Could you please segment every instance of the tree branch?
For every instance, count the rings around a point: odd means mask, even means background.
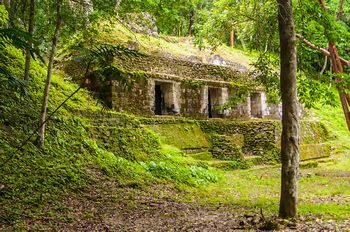
[[[303,37],[302,35],[298,34],[296,34],[296,37],[304,42],[306,45],[315,50],[318,51],[328,57],[332,56],[331,55],[330,52],[326,49],[325,48],[321,48],[311,42]],[[347,60],[341,57],[339,57],[340,60],[342,64],[343,64],[350,68],[350,61]]]

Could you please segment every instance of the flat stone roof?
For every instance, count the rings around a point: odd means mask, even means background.
[[[234,81],[240,81],[244,82],[244,78],[247,82],[250,77],[248,73],[239,71],[229,67],[213,65],[208,64],[199,62],[193,62],[185,60],[177,59],[145,54],[141,54],[140,56],[130,57],[127,58],[123,57],[115,57],[114,62],[124,69],[129,72],[143,72],[151,75],[160,76],[168,76],[169,79],[187,79],[211,81],[223,82]]]

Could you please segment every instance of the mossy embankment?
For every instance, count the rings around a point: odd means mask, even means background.
[[[26,226],[44,218],[51,218],[59,220],[72,220],[67,218],[55,218],[60,214],[71,211],[64,202],[72,194],[84,195],[94,186],[99,186],[102,176],[106,180],[113,180],[115,186],[122,188],[143,188],[152,184],[168,184],[174,186],[199,186],[218,181],[218,174],[202,166],[200,162],[194,160],[190,162],[181,160],[182,153],[162,146],[159,137],[152,131],[143,127],[138,119],[131,115],[112,112],[108,113],[102,113],[103,108],[86,90],[82,89],[67,102],[47,123],[45,146],[40,149],[34,146],[40,110],[41,100],[46,72],[44,67],[36,62],[33,62],[30,81],[24,83],[27,94],[22,94],[6,82],[1,86],[0,97],[0,198],[0,229],[8,228],[21,229],[31,228]],[[49,112],[53,112],[63,101],[79,87],[70,81],[71,78],[56,69],[50,91]],[[23,76],[24,64],[24,57],[20,51],[12,47],[7,47],[2,54],[8,60],[2,60],[1,65],[8,67],[17,78]]]
[[[280,157],[280,140],[281,128],[280,121],[270,120],[254,120],[242,121],[222,120],[218,119],[214,120],[196,120],[173,117],[167,117],[163,118],[146,118],[140,119],[147,127],[158,133],[162,142],[166,144],[170,144],[181,149],[187,153],[199,153],[207,151],[211,153],[210,156],[202,154],[192,156],[200,158],[204,155],[205,161],[212,156],[212,159],[243,162],[247,161],[251,164],[274,164],[279,163]],[[303,120],[301,123],[301,161],[329,157],[332,150],[332,140],[335,138],[330,135],[329,131],[323,123],[317,121]]]

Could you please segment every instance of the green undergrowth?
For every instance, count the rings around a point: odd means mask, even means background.
[[[326,143],[332,147],[332,157],[320,160],[313,160],[302,162],[300,167],[299,188],[299,216],[306,217],[319,218],[323,220],[329,220],[344,221],[350,218],[349,204],[350,196],[350,184],[349,180],[350,172],[350,163],[348,143],[350,138],[349,133],[346,128],[341,109],[324,106],[320,108],[312,110],[312,120],[316,117],[323,122],[331,139]],[[245,170],[228,170],[222,169],[223,178],[207,186],[189,190],[189,192],[182,200],[186,202],[195,202],[202,205],[217,207],[221,205],[227,205],[235,207],[239,210],[244,209],[256,214],[273,215],[277,214],[279,205],[280,183],[280,169],[279,165],[271,166],[262,165],[264,166],[255,166]],[[325,128],[314,128],[323,132]],[[311,136],[307,142],[313,142]],[[224,163],[218,162],[218,165],[225,165]],[[315,135],[316,141],[319,135]]]
[[[323,122],[327,129],[329,130],[330,134],[334,139],[333,144],[332,143],[335,153],[339,153],[346,152],[350,149],[349,140],[349,132],[347,128],[345,120],[342,109],[339,102],[335,107],[324,105],[319,105],[314,109],[312,109],[310,113],[310,117],[315,118]]]
[[[221,171],[225,178],[220,179],[217,183],[213,183],[208,186],[188,190],[188,194],[182,200],[186,202],[190,202],[202,205],[216,207],[223,205],[227,205],[232,207],[236,207],[240,210],[244,209],[253,213],[259,214],[262,212],[266,215],[276,215],[278,211],[280,188],[280,170],[276,167],[265,167],[252,168],[247,170]],[[299,179],[299,216],[314,215],[312,217],[337,220],[347,220],[350,216],[349,206],[347,202],[350,200],[350,183],[348,179],[349,171],[338,169],[337,163],[332,162],[324,164],[321,164],[317,167],[313,167],[301,170],[301,175]]]
[[[0,102],[0,230],[3,225],[14,225],[29,220],[46,217],[54,218],[59,212],[66,210],[65,201],[70,194],[84,194],[99,182],[102,177],[112,179],[118,187],[144,188],[155,183],[171,184],[180,188],[204,186],[219,180],[219,174],[209,168],[200,161],[186,159],[186,155],[173,147],[167,147],[161,144],[161,140],[156,133],[141,125],[138,119],[133,116],[119,113],[111,113],[111,118],[105,121],[98,115],[103,115],[102,106],[83,88],[67,102],[47,123],[45,146],[39,149],[33,145],[35,142],[46,70],[39,62],[33,61],[30,81],[24,83],[28,94],[23,95],[1,82]],[[70,77],[56,70],[52,80],[48,109],[51,113],[71,94],[80,86],[70,81]],[[1,60],[1,65],[8,67],[16,77],[20,78],[24,74],[18,70],[24,70],[24,59],[22,53],[11,46],[2,51],[7,60]],[[108,141],[114,141],[113,146]]]

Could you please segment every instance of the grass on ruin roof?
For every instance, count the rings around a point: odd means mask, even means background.
[[[212,54],[218,54],[222,56],[225,61],[237,63],[249,69],[251,64],[257,58],[256,54],[248,52],[235,48],[231,48],[225,45],[220,46],[214,51],[207,49],[200,49],[193,44],[193,37],[178,37],[161,35],[154,37],[144,34],[133,32],[125,26],[117,21],[100,21],[100,22],[93,24],[87,32],[81,32],[73,36],[66,48],[77,44],[82,41],[86,41],[86,38],[90,38],[94,42],[98,41],[103,43],[114,44],[123,44],[127,45],[128,41],[134,41],[140,43],[140,51],[150,54],[155,54],[168,56],[180,59],[187,59],[191,56],[194,56],[206,63]],[[63,55],[64,51],[60,54]],[[85,34],[89,32],[89,35]]]

